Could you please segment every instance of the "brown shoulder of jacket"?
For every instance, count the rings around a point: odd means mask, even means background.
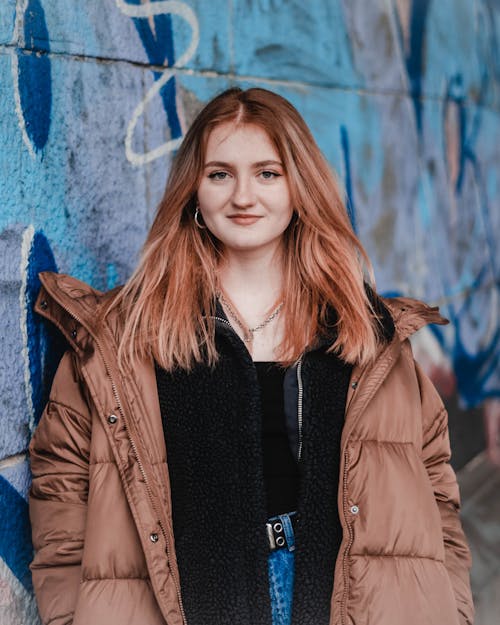
[[[78,323],[92,333],[96,333],[103,318],[102,314],[112,299],[122,287],[118,287],[106,292],[100,291],[80,280],[64,273],[48,272],[40,272],[39,276],[41,283],[41,288],[37,297],[34,308],[36,312],[50,321],[60,329],[71,344],[74,332]]]
[[[421,300],[409,297],[385,297],[379,296],[391,313],[397,332],[401,340],[404,340],[424,326],[430,324],[446,325],[450,321],[439,313],[439,306],[431,306]]]

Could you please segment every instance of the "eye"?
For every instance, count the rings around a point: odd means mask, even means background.
[[[221,171],[216,171],[218,172],[213,172],[208,175],[208,178],[215,180],[223,180],[228,176],[227,172]]]
[[[275,172],[268,170],[267,170],[260,172],[260,174],[265,180],[271,180],[271,179],[279,177],[281,174],[279,174]]]

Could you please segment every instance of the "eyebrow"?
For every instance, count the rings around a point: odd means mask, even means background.
[[[280,161],[272,160],[265,160],[263,161],[256,162],[251,165],[255,168],[257,168],[272,165],[276,165],[282,167],[284,166]],[[228,168],[232,167],[231,163],[220,161],[210,161],[205,164],[204,168],[211,167],[224,167]]]

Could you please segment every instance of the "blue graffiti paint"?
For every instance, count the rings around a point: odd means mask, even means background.
[[[422,131],[422,79],[426,21],[429,5],[429,0],[413,0],[411,8],[410,31],[410,37],[409,48],[406,58],[406,67],[410,83],[410,93],[414,106],[417,129],[420,136]]]
[[[474,282],[468,277],[467,281],[470,291],[461,310],[457,312],[453,305],[449,306],[449,316],[455,328],[455,337],[453,345],[447,345],[442,330],[436,326],[429,326],[440,345],[450,354],[461,399],[467,407],[474,407],[488,397],[500,396],[498,385],[491,390],[491,383],[498,369],[500,356],[499,332],[495,332],[488,345],[480,347],[475,354],[468,352],[463,339],[465,332],[467,309],[472,303],[476,289],[487,289],[498,288],[494,234],[494,230],[490,217],[488,196],[482,176],[481,164],[476,154],[475,143],[481,124],[482,106],[485,101],[490,82],[486,62],[482,67],[480,88],[472,121],[468,125],[466,102],[462,75],[459,71],[449,79],[443,107],[443,119],[445,119],[450,106],[454,106],[458,115],[457,127],[458,169],[454,192],[458,197],[464,190],[467,170],[469,166],[478,190],[478,205],[484,226],[488,257],[483,270]],[[409,48],[406,55],[406,65],[418,134],[422,136],[422,85],[424,50],[429,0],[412,0],[411,11]],[[429,223],[429,215],[426,209],[425,200],[421,200],[421,216],[424,222]],[[496,32],[492,28],[493,38],[490,46],[497,58]],[[489,21],[491,22],[491,4],[489,0],[484,0]],[[454,288],[464,283],[463,274]],[[451,290],[446,296],[453,296]],[[492,276],[495,284],[491,284]],[[470,286],[471,280],[475,286]]]
[[[458,134],[459,156],[459,170],[455,186],[455,192],[460,193],[462,186],[464,177],[465,161],[466,116],[465,109],[465,95],[463,89],[463,79],[461,73],[456,73],[449,82],[444,100],[443,111],[443,119],[445,119],[448,110],[450,106],[455,106],[458,111]]]
[[[474,299],[474,293],[487,287],[485,283],[489,274],[489,268],[486,264],[469,286],[470,294],[464,300],[459,308],[451,301],[447,307],[447,315],[455,329],[454,342],[450,349],[448,348],[456,378],[460,397],[465,407],[472,408],[478,405],[486,399],[493,397],[500,397],[500,388],[496,387],[491,388],[491,380],[495,380],[500,364],[500,328],[496,329],[488,344],[481,347],[474,353],[467,350],[464,339],[466,332],[463,328],[469,315]],[[434,334],[442,348],[446,349],[443,333],[440,328],[431,326],[431,330]],[[498,284],[489,287],[492,288],[499,288]]]
[[[172,22],[170,14],[160,14],[154,16],[154,33],[147,18],[132,18],[150,62],[153,65],[163,65],[166,60],[168,66],[172,66],[175,60],[173,40]],[[176,86],[175,77],[171,77],[165,84],[159,92],[162,100],[171,134],[172,139],[181,137],[182,131],[176,108]],[[161,72],[153,71],[154,79],[158,80],[161,76]],[[141,4],[139,0],[132,0],[130,4]]]
[[[498,12],[500,9],[500,0],[480,0],[477,13],[479,18],[478,23],[479,30],[477,38],[478,42],[483,41],[487,42],[487,48],[490,52],[491,57],[491,62],[490,66],[492,72],[491,81],[500,81],[500,47],[498,39],[498,35],[496,25]],[[488,73],[486,62],[483,67],[483,75]]]
[[[483,235],[486,241],[488,252],[488,262],[491,274],[498,284],[499,278],[499,274],[497,265],[498,261],[497,244],[495,241],[495,232],[490,214],[489,202],[486,187],[486,183],[483,179],[482,169],[480,163],[471,147],[467,145],[466,154],[466,160],[470,161],[474,173],[474,177],[477,183],[478,193],[478,202],[484,226],[484,231]]]
[[[41,286],[38,275],[39,271],[57,271],[56,263],[49,243],[43,233],[35,232],[28,258],[26,282],[26,299],[28,346],[28,353],[32,400],[35,418],[37,424],[47,399],[48,392],[56,369],[64,348],[62,337],[52,324],[47,323],[34,312],[33,306]]]
[[[52,98],[51,79],[51,65],[49,57],[45,54],[38,55],[17,49],[16,53],[18,58],[18,79],[21,107],[27,134],[36,151],[42,150],[48,139],[50,127]],[[49,37],[43,9],[39,0],[29,0],[24,16],[24,33],[25,45],[27,49],[41,51],[45,53],[49,52]]]
[[[0,516],[0,556],[28,592],[32,592],[32,582],[29,567],[33,554],[28,508],[27,502],[6,479],[0,476],[0,508],[3,512]]]
[[[456,338],[451,352],[451,356],[460,396],[466,407],[473,408],[488,398],[500,397],[500,388],[495,388],[488,390],[490,380],[496,375],[500,364],[500,328],[497,328],[488,344],[474,353],[468,351],[462,338],[462,323],[472,303],[472,298],[468,297],[458,312],[454,306],[450,306],[450,319],[454,325],[456,330],[455,334]]]
[[[396,290],[385,290],[381,292],[380,291],[380,295],[387,298],[391,298],[400,297],[403,295],[400,291]]]
[[[340,130],[341,147],[344,161],[345,179],[347,211],[354,231],[357,232],[356,221],[356,214],[353,193],[351,170],[350,150],[348,133],[345,125],[341,125]]]
[[[496,244],[494,238],[494,229],[490,215],[489,203],[486,180],[484,181],[480,161],[477,157],[475,145],[481,126],[482,117],[481,116],[482,106],[486,97],[488,77],[485,69],[482,76],[477,105],[473,114],[472,122],[468,125],[466,103],[462,77],[460,72],[453,76],[449,83],[445,97],[443,117],[445,118],[448,106],[456,106],[458,110],[458,129],[459,169],[454,191],[458,197],[462,193],[467,167],[469,165],[478,190],[478,208],[481,213],[481,217],[484,228],[484,235],[488,251],[488,261],[491,274],[495,279],[498,274],[497,265]],[[487,272],[485,280],[488,281]]]
[[[106,266],[106,288],[109,290],[114,288],[119,282],[119,274],[116,265],[113,263],[108,263]]]

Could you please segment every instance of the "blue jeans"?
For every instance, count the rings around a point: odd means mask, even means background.
[[[272,625],[290,625],[291,620],[294,574],[294,558],[295,540],[294,533],[290,518],[290,513],[285,513],[268,519],[269,522],[278,521],[282,523],[288,546],[282,547],[270,552],[268,559],[269,584],[272,612]]]

